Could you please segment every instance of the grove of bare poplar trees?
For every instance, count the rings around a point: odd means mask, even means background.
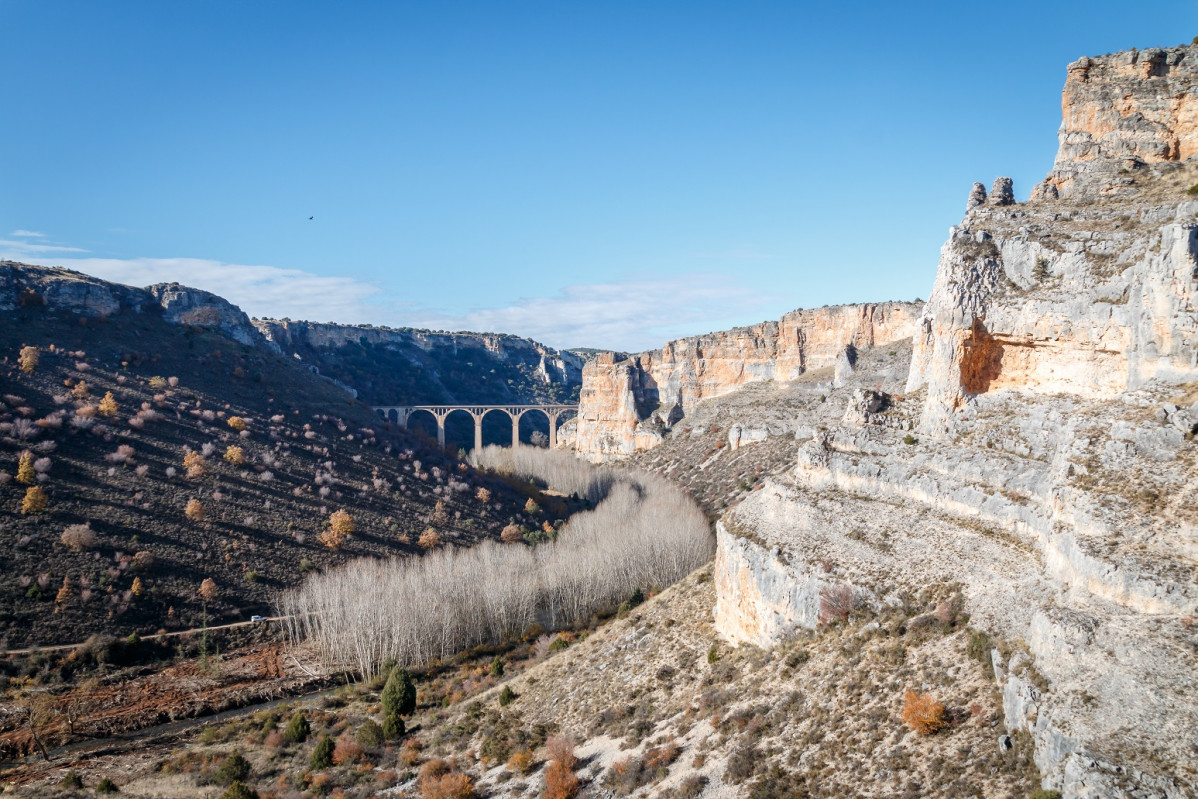
[[[668,481],[649,475],[592,467],[565,453],[523,447],[514,451],[489,448],[475,455],[475,465],[543,481],[555,489],[599,502],[594,509],[573,514],[556,540],[533,546],[487,542],[467,549],[451,547],[404,559],[360,559],[308,578],[302,586],[282,594],[278,607],[294,640],[310,640],[328,667],[354,670],[365,677],[374,677],[385,660],[413,666],[477,644],[500,641],[537,623],[551,629],[585,623],[594,612],[613,607],[637,589],[668,586],[708,561],[714,548],[710,527],[700,508]]]

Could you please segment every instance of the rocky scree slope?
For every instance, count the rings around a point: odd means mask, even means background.
[[[887,379],[842,401],[842,416],[795,428],[799,454],[791,470],[759,482],[719,523],[715,572],[717,629],[731,641],[773,646],[824,621],[830,601],[877,609],[900,606],[928,585],[958,583],[972,624],[1004,644],[989,651],[1008,731],[1030,735],[1045,786],[1071,796],[1183,797],[1198,792],[1198,706],[1193,691],[1198,642],[1198,530],[1194,507],[1198,421],[1198,212],[1191,188],[1198,183],[1198,128],[1194,124],[1198,46],[1124,53],[1071,65],[1065,92],[1062,146],[1053,175],[1026,203],[1017,203],[1007,178],[971,191],[965,218],[942,249],[935,287],[918,324],[906,386]]]
[[[586,796],[687,797],[783,796],[1026,797],[1039,782],[1028,735],[1001,740],[1001,698],[994,688],[989,665],[970,657],[970,636],[952,610],[940,621],[927,609],[956,606],[951,586],[933,586],[904,606],[824,626],[767,649],[748,646],[729,648],[711,622],[715,591],[708,566],[553,657],[435,719],[421,718],[424,755],[468,762],[479,790],[493,797],[541,796],[545,779],[544,762],[536,751],[527,776],[505,762],[540,733],[568,737],[578,744],[579,774]],[[919,735],[900,721],[905,686],[934,692],[945,702],[951,731],[932,736]],[[506,688],[515,700],[500,700]]]
[[[64,270],[5,263],[0,268],[0,498],[0,637],[10,646],[77,642],[96,632],[120,634],[200,626],[205,603],[209,623],[268,612],[275,591],[299,581],[305,572],[356,556],[418,553],[421,533],[434,528],[442,543],[466,544],[497,533],[512,520],[538,528],[545,519],[524,514],[525,494],[449,459],[404,431],[391,430],[371,409],[296,362],[271,350],[241,311],[215,296],[171,284],[135,290]],[[331,512],[351,513],[356,529],[336,551],[319,541]],[[36,487],[47,496],[44,512],[21,512],[28,489]],[[206,602],[196,592],[206,577],[215,580],[218,597]],[[21,350],[35,347],[38,361],[28,373],[20,368]],[[200,473],[188,477],[187,453],[202,459]],[[110,391],[116,408],[105,408],[104,398]]]

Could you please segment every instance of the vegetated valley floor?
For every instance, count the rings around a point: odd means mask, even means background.
[[[497,680],[488,673],[489,654],[437,666],[420,681],[420,705],[402,742],[361,745],[357,736],[369,719],[379,720],[378,685],[348,687],[332,697],[299,702],[189,734],[102,757],[33,765],[23,771],[17,795],[42,796],[73,770],[91,787],[104,775],[116,780],[124,796],[216,797],[220,765],[236,750],[251,763],[246,780],[266,796],[297,797],[339,791],[346,797],[418,795],[420,770],[432,760],[471,779],[477,796],[542,796],[547,738],[563,735],[576,741],[583,796],[763,797],[784,796],[1026,797],[1038,784],[1028,742],[1017,737],[1009,749],[999,746],[1001,709],[986,664],[971,656],[970,635],[960,619],[934,624],[927,610],[944,599],[947,588],[934,589],[886,616],[857,618],[790,641],[770,651],[724,646],[710,624],[714,592],[707,567],[563,649],[548,635],[523,648],[524,662]],[[929,737],[913,732],[899,720],[904,692],[910,688],[935,691],[948,707],[949,728]],[[308,761],[321,735],[336,739],[341,760],[328,768],[313,768]],[[281,732],[297,710],[309,720],[314,735],[303,743],[287,743]]]

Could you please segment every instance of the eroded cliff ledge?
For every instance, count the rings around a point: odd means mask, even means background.
[[[796,310],[775,321],[669,342],[660,350],[649,351],[624,359],[607,353],[584,367],[579,416],[571,431],[575,450],[594,459],[624,456],[660,443],[662,431],[685,417],[702,400],[718,397],[755,381],[792,381],[807,371],[833,366],[850,346],[849,353],[910,339],[923,306],[917,303],[887,302]]]

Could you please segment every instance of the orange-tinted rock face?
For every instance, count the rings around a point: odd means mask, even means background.
[[[1069,197],[1087,193],[1106,193],[1119,188],[1119,181],[1109,181],[1111,173],[1129,175],[1140,165],[1185,160],[1198,153],[1198,47],[1181,47],[1162,50],[1127,51],[1097,58],[1083,58],[1069,65],[1062,100],[1062,123],[1059,133],[1060,147],[1053,171],[1038,190],[1041,196]]]
[[[923,305],[914,303],[876,303],[793,311],[777,321],[669,342],[660,350],[650,351],[619,362],[608,353],[584,368],[576,443],[577,451],[595,458],[626,454],[651,447],[661,440],[661,430],[683,418],[697,401],[727,393],[746,383],[766,380],[791,381],[807,370],[832,366],[847,344],[862,349],[910,338]]]
[[[1064,93],[1060,145],[1053,171],[1024,204],[989,203],[975,185],[967,205],[967,215],[943,247],[937,277],[915,339],[908,391],[928,388],[920,430],[933,436],[952,432],[958,414],[978,396],[998,391],[1107,398],[1154,383],[1183,383],[1198,379],[1198,205],[1187,190],[1195,178],[1194,164],[1180,163],[1198,152],[1198,46],[1165,50],[1129,51],[1070,64]]]

